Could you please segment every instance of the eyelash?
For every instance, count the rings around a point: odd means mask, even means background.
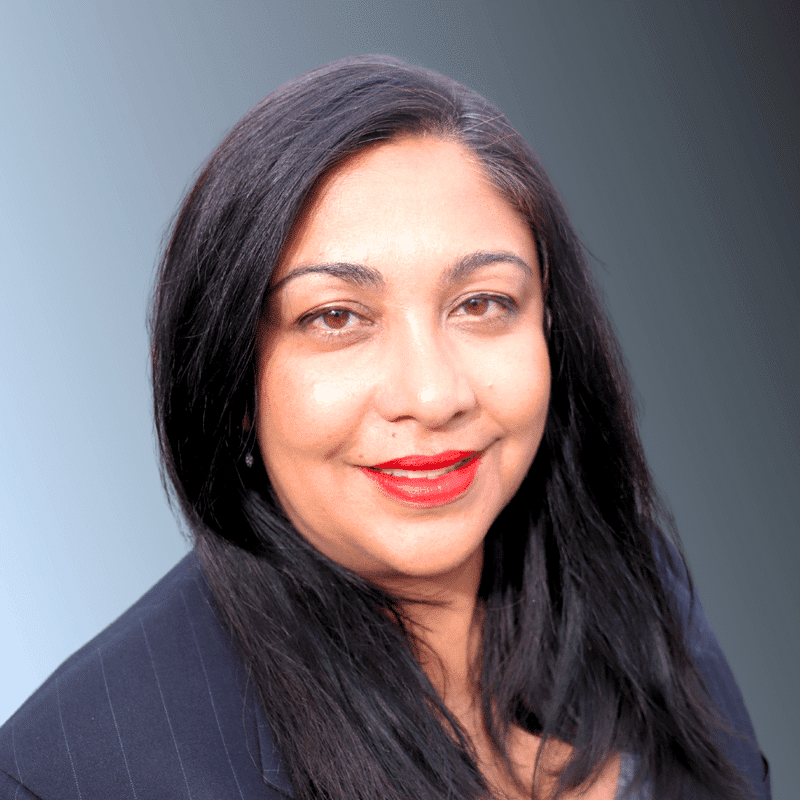
[[[314,322],[321,320],[325,315],[337,312],[341,314],[345,314],[350,315],[346,321],[346,326],[350,317],[366,320],[366,317],[350,309],[337,306],[333,306],[312,312],[298,320],[298,324],[303,330],[311,327]],[[341,329],[329,328],[319,326],[317,330],[321,335],[334,337],[345,335],[350,332],[348,326]]]
[[[504,316],[517,310],[517,303],[510,297],[504,295],[486,294],[480,294],[468,297],[463,300],[457,305],[455,310],[459,309],[474,301],[486,301],[495,303],[501,308],[500,316]],[[486,315],[474,315],[466,314],[466,316],[474,316],[480,318]]]
[[[316,328],[318,333],[326,337],[336,337],[348,335],[352,331],[348,323],[351,317],[369,322],[366,317],[346,307],[330,306],[310,313],[300,318],[297,324],[303,329],[310,328],[317,320],[321,321],[326,314],[337,313],[349,315],[343,327],[339,329],[320,326]],[[486,301],[497,304],[500,308],[499,314],[491,315],[491,318],[504,317],[517,311],[517,302],[510,297],[504,295],[486,294],[480,294],[464,298],[452,311],[463,308],[467,304],[474,301]],[[490,314],[472,315],[466,312],[456,316],[473,316],[477,319],[485,319]]]

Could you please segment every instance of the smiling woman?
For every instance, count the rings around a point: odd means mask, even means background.
[[[536,245],[528,223],[491,184],[461,144],[421,136],[375,146],[351,159],[320,182],[298,219],[276,268],[258,340],[256,415],[257,440],[272,487],[294,526],[326,556],[391,590],[405,591],[402,577],[423,576],[446,589],[450,572],[470,560],[477,592],[483,539],[490,525],[518,489],[541,442],[548,405],[550,376]]]
[[[133,608],[61,667],[0,731],[0,798],[281,797],[377,800],[468,798],[722,798],[769,797],[769,784],[741,696],[700,607],[651,483],[636,432],[621,358],[567,215],[534,154],[501,114],[477,94],[442,76],[386,57],[361,57],[330,64],[277,90],[241,120],[212,156],[180,210],[158,274],[152,317],[155,410],[164,470],[195,538],[195,550]]]

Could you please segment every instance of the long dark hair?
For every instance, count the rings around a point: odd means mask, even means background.
[[[191,527],[204,574],[247,668],[298,797],[349,800],[475,798],[489,794],[467,738],[420,668],[399,601],[319,553],[293,528],[274,499],[261,460],[248,469],[244,456],[254,449],[254,343],[270,276],[303,201],[320,178],[363,147],[403,135],[429,135],[460,142],[478,157],[491,181],[529,221],[543,267],[553,380],[544,440],[521,487],[488,532],[480,594],[484,609],[480,683],[485,724],[500,755],[511,724],[571,743],[574,752],[559,776],[559,790],[586,784],[615,751],[634,753],[657,798],[678,798],[685,787],[700,785],[713,797],[741,796],[736,771],[715,744],[714,719],[703,683],[685,645],[681,623],[661,580],[665,569],[682,570],[644,460],[618,345],[596,296],[584,256],[561,202],[532,151],[501,114],[478,94],[440,75],[385,56],[342,60],[305,75],[276,91],[243,118],[212,155],[179,211],[161,264],[151,317],[155,413],[165,475]]]

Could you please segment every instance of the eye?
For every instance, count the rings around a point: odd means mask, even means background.
[[[462,305],[466,314],[474,316],[481,316],[485,314],[489,308],[491,302],[489,298],[483,297],[478,297],[474,298],[471,298],[464,303]]]
[[[363,326],[369,324],[369,320],[361,315],[347,308],[329,307],[310,312],[298,321],[299,327],[319,336],[336,336],[354,333]]]
[[[318,315],[315,319],[326,328],[333,330],[339,330],[345,327],[355,316],[353,313],[345,309],[329,309]]]
[[[458,316],[485,317],[495,317],[502,316],[506,313],[514,310],[516,306],[515,302],[509,297],[504,296],[484,295],[479,295],[468,298],[459,304],[455,309],[453,313]]]

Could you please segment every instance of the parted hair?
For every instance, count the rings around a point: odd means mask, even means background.
[[[150,318],[155,415],[165,482],[187,520],[221,620],[235,643],[298,798],[336,800],[461,800],[491,796],[468,739],[423,672],[401,601],[316,551],[293,527],[275,499],[254,438],[256,333],[272,273],[303,203],[319,179],[364,147],[404,136],[430,136],[458,142],[474,154],[492,183],[529,222],[542,267],[553,387],[543,440],[522,486],[488,531],[479,597],[485,612],[479,661],[481,701],[487,731],[502,758],[511,725],[572,744],[572,755],[558,777],[559,792],[588,784],[616,751],[636,754],[639,782],[648,779],[657,798],[677,798],[698,786],[714,798],[744,797],[743,786],[718,745],[715,711],[686,644],[683,624],[663,580],[669,570],[689,581],[668,517],[657,498],[640,444],[626,370],[578,240],[558,195],[532,151],[501,113],[480,95],[441,75],[382,55],[336,61],[282,86],[243,117],[208,160],[176,216],[160,265]]]

